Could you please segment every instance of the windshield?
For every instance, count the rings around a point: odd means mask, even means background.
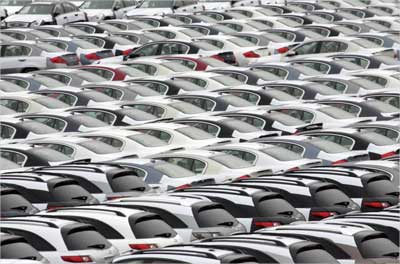
[[[83,114],[74,113],[74,114],[70,116],[71,119],[86,127],[92,128],[95,127],[102,127],[107,126],[109,125],[93,117]]]
[[[354,78],[356,79],[352,79],[350,82],[354,83],[362,87],[363,89],[370,90],[382,89],[384,87],[380,85],[379,84],[374,82],[367,79],[361,78]]]
[[[79,71],[74,71],[74,74],[86,81],[91,82],[104,82],[108,81],[108,80],[104,78],[99,75],[86,71],[81,71],[77,70]]]
[[[29,120],[18,123],[20,126],[36,134],[46,134],[55,133],[59,132],[59,131],[51,127],[36,121],[31,120],[27,121]]]
[[[275,147],[271,147],[263,149],[260,151],[268,155],[277,160],[282,161],[287,161],[298,160],[302,158],[301,156],[296,153],[284,148],[277,146],[273,146]]]
[[[378,146],[382,146],[395,145],[396,143],[396,142],[388,137],[382,135],[374,132],[372,131],[364,131],[366,132],[361,132],[359,133],[360,137],[361,137],[369,142],[370,142]]]
[[[63,102],[53,98],[45,96],[42,96],[37,98],[31,99],[34,101],[46,107],[47,108],[51,109],[66,108],[71,107],[67,104],[66,104]]]
[[[361,39],[356,39],[351,42],[355,43],[360,46],[364,48],[381,48],[381,46],[373,42],[363,38],[359,38]]]
[[[87,41],[80,39],[74,39],[71,41],[79,47],[83,49],[98,49],[98,46],[95,45]]]
[[[186,114],[196,114],[206,112],[203,109],[196,106],[192,104],[181,101],[179,102],[175,102],[168,105],[172,107],[179,111]]]
[[[188,126],[186,127],[185,127],[177,129],[175,130],[190,138],[194,140],[202,140],[214,138],[214,136],[200,129],[194,127]]]
[[[303,120],[298,119],[286,114],[274,111],[269,114],[272,118],[281,123],[288,126],[294,126],[305,125],[308,124],[302,121]]]
[[[173,61],[169,61],[169,62],[162,63],[161,65],[172,71],[177,72],[183,72],[192,71],[192,69],[185,66],[179,63]]]
[[[330,153],[337,153],[348,152],[348,149],[340,145],[330,141],[317,138],[313,138],[312,140],[307,140],[309,143],[319,148],[325,152]]]
[[[229,104],[236,107],[243,107],[252,106],[255,104],[253,104],[248,101],[241,98],[237,96],[231,95],[224,95],[220,97]]]
[[[240,120],[235,119],[231,118],[227,118],[222,120],[219,122],[229,127],[242,133],[249,133],[262,131],[256,127],[249,124]]]
[[[49,162],[56,162],[67,161],[71,160],[71,158],[61,152],[55,150],[51,148],[35,146],[34,148],[30,149],[30,153],[39,157]]]
[[[394,106],[389,104],[382,101],[376,100],[368,100],[367,99],[366,104],[379,110],[380,112],[385,113],[395,113],[399,112],[399,109]]]
[[[291,19],[283,18],[279,19],[277,21],[285,25],[293,28],[296,27],[301,26],[301,24]]]
[[[191,82],[184,80],[180,80],[180,79],[178,80],[174,80],[173,82],[181,89],[185,91],[197,91],[204,90],[204,88]]]
[[[192,43],[192,44],[202,50],[208,51],[212,51],[219,50],[219,48],[207,42],[203,41],[196,41]]]
[[[126,66],[121,66],[123,67],[119,67],[118,69],[126,74],[131,77],[143,77],[147,75],[146,73],[142,71],[132,67]]]
[[[244,160],[232,155],[226,154],[220,154],[210,157],[210,159],[215,161],[231,169],[239,169],[251,167],[253,166],[252,164]]]
[[[261,69],[253,68],[255,69],[251,69],[251,73],[255,74],[257,77],[265,81],[274,81],[281,80],[281,78],[280,77],[269,72],[265,71]]]
[[[311,84],[308,86],[316,90],[319,94],[326,95],[335,95],[342,94],[339,91],[332,88],[328,86],[321,84],[316,83],[314,84],[315,83]]]
[[[158,117],[154,115],[138,109],[132,108],[125,108],[121,110],[120,109],[120,113],[129,117],[137,121],[144,121],[157,119]]]
[[[266,93],[270,95],[275,99],[279,100],[280,101],[295,101],[299,100],[295,97],[283,91],[276,89],[270,88],[272,89],[269,89],[265,90]]]
[[[114,3],[114,1],[110,0],[95,0],[91,1],[84,1],[80,7],[82,9],[110,9],[113,7]]]
[[[209,57],[204,57],[206,58],[199,58],[199,60],[213,67],[229,67],[232,66],[228,64],[217,59]]]
[[[168,176],[172,178],[179,178],[190,177],[195,175],[195,173],[180,166],[178,166],[174,164],[166,162],[164,163],[165,162],[161,163],[156,163],[158,164],[153,167]]]
[[[110,145],[107,144],[100,141],[94,140],[89,140],[78,143],[77,144],[97,154],[110,154],[119,152],[119,149],[115,148]]]
[[[81,94],[86,96],[87,97],[91,100],[95,101],[96,102],[105,102],[114,101],[114,98],[108,96],[108,95],[92,90],[86,90],[81,93]]]
[[[242,38],[234,37],[236,38],[231,38],[227,40],[230,42],[231,42],[240,47],[252,47],[256,45],[251,42]]]
[[[197,37],[201,37],[205,35],[197,31],[190,29],[185,29],[178,31],[186,35],[187,36],[194,38]]]
[[[236,86],[243,85],[243,83],[234,78],[233,78],[229,76],[225,76],[221,75],[219,76],[214,76],[209,79],[211,79],[217,82],[226,86]]]
[[[305,75],[309,75],[310,76],[315,75],[319,75],[322,73],[318,71],[313,69],[313,68],[305,66],[301,64],[292,64],[294,65],[290,65],[301,73]]]
[[[8,159],[1,157],[0,158],[1,169],[4,170],[17,169],[21,167],[16,163],[15,163]]]
[[[335,60],[335,63],[339,65],[345,69],[348,70],[357,70],[364,69],[364,68],[357,64],[350,62],[352,61],[342,60]]]
[[[23,7],[19,12],[19,14],[26,14],[43,15],[49,15],[51,14],[53,9],[53,5],[51,4],[31,4]]]
[[[174,0],[145,0],[140,6],[140,8],[172,8],[174,3]]]
[[[343,110],[339,108],[328,106],[330,107],[322,107],[318,110],[321,112],[327,114],[327,115],[336,119],[348,119],[356,117],[350,113]]]
[[[137,134],[126,137],[144,146],[149,147],[158,147],[168,145],[168,143],[155,137],[148,134]]]

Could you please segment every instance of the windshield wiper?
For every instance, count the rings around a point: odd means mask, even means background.
[[[399,252],[393,252],[389,253],[383,254],[383,256],[391,257],[395,257],[395,258],[399,257]]]
[[[234,222],[230,221],[231,222],[226,222],[218,223],[219,226],[233,226],[234,224]]]
[[[9,209],[15,210],[26,211],[26,209],[29,207],[25,206],[16,206],[18,207],[13,207]]]
[[[80,200],[85,201],[89,198],[86,196],[78,196],[70,198],[74,200]]]
[[[155,235],[155,237],[163,237],[168,238],[172,237],[172,234],[170,233],[163,233]]]
[[[346,207],[351,203],[348,201],[342,201],[344,202],[339,202],[333,204],[335,205],[346,206]]]
[[[87,246],[89,248],[103,249],[107,246],[104,244],[96,244]]]

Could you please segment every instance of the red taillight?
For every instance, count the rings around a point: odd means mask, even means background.
[[[218,55],[213,55],[210,57],[224,62],[224,58]]]
[[[138,250],[144,250],[157,248],[157,245],[155,244],[129,244],[129,246],[131,249]]]
[[[243,53],[243,56],[247,58],[259,58],[260,56],[261,55],[254,53],[256,52],[250,51]]]
[[[290,50],[289,49],[288,47],[280,47],[282,48],[278,48],[277,51],[278,53],[283,54],[281,53],[285,53]]]
[[[179,190],[188,188],[192,187],[191,184],[186,184],[179,186],[174,189]]]
[[[108,195],[107,200],[111,200],[120,199],[125,197],[127,196],[109,196]]]
[[[288,171],[293,171],[298,170],[301,168],[297,167],[294,167],[287,170]]]
[[[377,208],[386,208],[390,206],[390,204],[386,202],[363,202],[362,205],[366,207]]]
[[[270,227],[279,226],[282,224],[279,222],[256,222],[253,224],[257,227]]]
[[[54,210],[65,207],[63,206],[47,206],[47,210],[50,211],[50,210]]]
[[[241,176],[235,179],[237,180],[246,179],[250,178],[252,177],[248,175],[245,175]]]
[[[343,160],[339,160],[331,163],[333,164],[331,165],[335,165],[347,162],[349,162],[345,159],[341,159]]]
[[[92,259],[88,256],[61,256],[62,260],[67,262],[78,263],[83,263],[92,262]]]
[[[131,53],[133,49],[130,49],[122,51],[122,55],[127,56]]]
[[[328,217],[337,215],[337,213],[336,212],[322,211],[318,211],[314,212],[311,212],[311,216],[321,218],[326,218]]]
[[[102,58],[95,53],[88,53],[90,54],[85,54],[86,59],[91,60],[99,60]]]
[[[397,154],[395,153],[397,152],[392,151],[391,152],[385,153],[381,155],[382,160],[384,158],[390,157]]]
[[[61,57],[60,56],[56,57],[50,58],[50,60],[52,63],[61,64],[67,64],[67,62]]]

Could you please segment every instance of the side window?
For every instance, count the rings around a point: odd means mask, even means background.
[[[223,23],[223,25],[228,27],[234,30],[239,32],[243,30],[243,26],[237,24],[229,23]]]
[[[63,8],[61,4],[56,4],[54,8],[53,13],[54,16],[59,16],[57,15],[63,14],[65,13]]]
[[[39,122],[55,129],[59,131],[63,131],[66,126],[67,125],[65,121],[59,119],[43,117],[33,117],[29,119],[31,119],[35,121]]]
[[[384,87],[386,86],[387,82],[388,81],[384,78],[376,76],[359,76],[370,81],[378,84]]]
[[[25,163],[27,159],[28,158],[24,155],[23,154],[12,151],[10,151],[2,149],[0,153],[0,156],[5,159],[9,160],[19,165],[19,166],[23,166]]]
[[[301,120],[307,123],[310,123],[314,118],[314,114],[313,114],[310,112],[294,109],[283,109],[278,112],[281,112],[287,114],[293,117]]]
[[[60,93],[41,93],[42,95],[57,99],[58,100],[63,102],[69,105],[70,106],[74,106],[78,99],[76,96],[68,94]]]
[[[159,44],[150,44],[148,45],[143,46],[145,47],[140,48],[132,53],[133,54],[140,56],[152,56],[159,55],[159,51],[158,53],[159,48]]]
[[[123,142],[120,140],[110,137],[92,137],[92,139],[100,141],[104,143],[112,146],[116,148],[121,149],[123,145]]]
[[[150,30],[150,32],[152,32],[162,36],[169,39],[174,39],[176,36],[176,34],[172,32],[163,30]]]
[[[337,59],[347,61],[358,65],[365,69],[369,66],[369,60],[363,58],[357,57],[337,57]]]
[[[76,28],[85,32],[89,34],[91,34],[95,33],[96,29],[94,27],[83,25],[77,25],[69,24],[69,28],[70,27]],[[89,40],[91,38],[87,38],[83,37],[80,39],[83,39],[92,43],[96,45],[96,44]]]
[[[203,39],[200,41],[205,42],[206,42],[221,49],[224,47],[224,43],[221,41],[216,40],[212,39]]]
[[[22,113],[27,111],[28,107],[29,107],[28,103],[22,101],[9,99],[1,99],[0,102],[1,105],[13,110],[13,111]]]
[[[24,40],[26,39],[26,35],[21,33],[15,32],[10,32],[4,31],[1,33],[16,39],[19,40]]]
[[[322,139],[330,141],[343,146],[344,147],[350,150],[352,149],[354,141],[351,139],[346,137],[335,135],[317,135],[317,137],[322,138]]]
[[[53,46],[55,46],[63,50],[67,50],[68,46],[66,43],[54,41],[46,41],[44,42]]]
[[[23,80],[17,79],[6,79],[6,81],[10,82],[19,86],[25,89],[28,89],[29,85],[30,86],[29,82]]]
[[[200,123],[195,123],[189,124],[192,126],[200,129],[209,133],[210,134],[214,135],[212,136],[217,136],[219,133],[219,127],[211,124],[206,123],[202,123],[198,122]]]
[[[339,103],[329,103],[330,106],[336,107],[341,109],[345,111],[355,115],[356,116],[358,116],[361,111],[361,108],[357,106],[351,104]]]
[[[296,37],[296,35],[294,33],[282,31],[280,32],[274,32],[272,33],[278,36],[282,37],[288,40],[289,41],[295,41]]]
[[[155,82],[150,82],[148,83],[139,83],[141,84],[163,95],[165,95],[168,91],[168,86],[164,84]]]
[[[297,87],[291,86],[270,86],[273,88],[280,90],[293,96],[299,99],[300,99],[304,96],[303,95],[305,92],[301,89]]]
[[[334,89],[340,92],[344,92],[346,90],[347,86],[348,85],[339,82],[333,81],[315,81],[315,82],[325,85]]]
[[[93,89],[95,90],[102,93],[107,95],[115,99],[120,100],[122,98],[123,94],[123,92],[119,90],[111,88],[101,87],[97,87]]]
[[[116,119],[116,118],[113,114],[105,112],[97,111],[83,111],[79,113],[82,113],[89,116],[93,117],[106,123],[110,125],[112,125]]]
[[[239,38],[244,39],[256,45],[258,45],[259,41],[260,43],[259,39],[255,38],[257,37],[247,36],[236,36]]]
[[[334,41],[323,41],[321,44],[320,53],[329,53],[338,52],[342,52],[346,51],[347,47],[347,44],[342,42]]]
[[[10,57],[23,56],[27,56],[31,53],[31,49],[29,47],[18,45],[5,45],[1,47],[1,57]]]
[[[155,66],[144,64],[132,64],[128,66],[144,72],[150,75],[154,76],[157,72],[157,68]]]
[[[67,85],[70,83],[71,79],[71,78],[65,75],[58,74],[44,73],[40,75],[43,75],[50,78],[54,79],[63,83]]]
[[[36,249],[36,250],[41,251],[56,251],[56,249],[49,243],[46,240],[39,236],[33,233],[24,230],[20,230],[11,228],[2,228],[2,232],[6,232],[15,235],[24,237],[26,241]]]
[[[181,64],[182,65],[187,67],[193,70],[196,68],[197,64],[198,63],[188,60],[179,59],[175,60],[175,59],[171,61],[173,61]]]
[[[147,113],[149,113],[158,117],[159,118],[161,118],[162,117],[164,113],[164,109],[160,107],[151,105],[140,104],[136,104],[131,106],[132,107],[136,109],[138,109]]]
[[[189,28],[200,33],[204,35],[209,35],[210,31],[209,29],[202,27],[198,27],[194,26],[196,27],[191,27]]]
[[[267,72],[268,72],[277,76],[281,78],[281,79],[285,79],[288,74],[289,73],[285,70],[279,68],[267,67],[259,67],[261,68],[256,68]]]
[[[287,149],[296,153],[302,156],[304,151],[304,148],[298,145],[287,143],[281,142],[277,143],[273,142],[269,142],[268,144],[276,145],[277,146]]]
[[[172,136],[168,133],[163,131],[150,129],[140,129],[136,131],[138,131],[148,134],[166,142],[169,142]]]
[[[324,74],[328,74],[330,69],[330,66],[326,64],[322,63],[314,62],[296,62],[295,64],[301,65],[306,67],[311,68]]]
[[[237,150],[233,150],[229,149],[231,150],[222,150],[222,152],[235,156],[252,164],[254,164],[254,163],[256,159],[256,155],[253,154],[249,152]]]
[[[229,76],[243,83],[246,83],[248,78],[246,75],[238,73],[226,72],[221,72],[221,74]]]
[[[258,128],[263,129],[266,123],[267,122],[261,119],[262,118],[258,118],[247,116],[228,116],[235,119],[240,120],[247,123],[252,125]]]
[[[229,94],[239,97],[254,104],[257,104],[259,102],[260,98],[260,96],[256,94],[248,92],[232,91],[233,92],[229,92]]]
[[[67,3],[63,3],[63,5],[65,13],[69,13],[76,12],[79,10],[76,7],[71,4]]]
[[[162,45],[161,54],[161,55],[178,54],[186,54],[189,50],[190,48],[186,45],[178,43],[166,43]]]
[[[0,138],[3,139],[12,139],[14,136],[16,132],[16,129],[10,126],[4,124],[0,124]]]
[[[114,76],[114,73],[111,71],[102,69],[90,68],[82,68],[81,70],[90,72],[94,74],[98,75],[108,80],[112,80]]]
[[[164,160],[168,162],[179,166],[189,170],[197,174],[201,174],[206,166],[207,165],[203,162],[202,161],[188,158],[178,157],[173,157],[169,158],[161,158]]]
[[[203,80],[203,79],[187,77],[178,77],[178,78],[195,84],[202,87],[206,87],[208,83],[206,82],[208,81]]]
[[[44,144],[45,146],[54,150],[62,153],[70,157],[73,157],[75,152],[74,149],[68,146],[59,144]]]
[[[295,49],[296,55],[312,54],[319,53],[320,47],[320,42],[316,42],[318,41],[315,42],[307,43],[299,46],[299,47]]]
[[[181,98],[177,99],[197,106],[205,110],[206,111],[211,111],[213,110],[215,106],[215,102],[212,101],[212,100],[200,98]]]
[[[139,37],[134,35],[128,34],[115,34],[118,36],[122,37],[131,41],[135,43],[138,43],[140,39],[139,38]],[[127,30],[127,26],[123,25],[124,24],[114,23],[109,23],[113,26],[120,28],[122,30]]]

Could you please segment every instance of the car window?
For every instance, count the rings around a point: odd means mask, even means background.
[[[111,125],[115,123],[116,117],[114,114],[106,112],[98,111],[93,111],[87,110],[89,111],[80,111],[78,112],[91,117],[92,117],[101,121],[105,123]]]
[[[294,207],[279,195],[274,196],[268,195],[258,200],[255,204],[255,208],[257,212],[258,215],[262,217],[267,217],[281,215],[293,215],[298,212],[297,211]]]
[[[239,169],[248,168],[252,166],[252,164],[251,163],[244,160],[235,156],[227,154],[219,154],[211,157],[209,158],[221,164],[226,167],[227,167],[231,169]]]
[[[212,205],[206,205],[198,209],[198,213],[196,214],[195,215],[195,219],[199,226],[200,227],[211,227],[226,226],[230,227],[235,225],[237,224],[237,220],[228,212],[220,205],[214,204],[210,204]]]
[[[63,131],[65,128],[67,124],[66,122],[60,119],[47,117],[29,117],[29,119],[39,122],[54,129],[58,131]]]
[[[40,261],[43,257],[40,253],[22,238],[18,238],[20,239],[14,239],[10,240],[2,241],[1,250],[2,254],[1,255],[2,259],[27,259]]]
[[[148,134],[137,134],[129,136],[126,137],[144,146],[149,147],[158,147],[167,145],[167,143],[166,142]]]
[[[200,122],[186,122],[186,124],[189,124],[194,127],[202,130],[216,137],[218,136],[220,129],[218,126],[212,124]]]
[[[66,2],[62,3],[62,4],[64,8],[65,13],[77,12],[79,11],[78,8],[73,5],[69,3],[65,3]]]
[[[301,99],[305,93],[306,92],[302,89],[298,87],[292,86],[273,85],[272,85],[268,87],[270,87],[276,89],[277,89],[291,95],[292,96],[298,99]]]
[[[62,153],[63,154],[70,157],[73,157],[75,153],[75,150],[73,148],[66,145],[58,144],[45,144],[46,147]]]
[[[77,183],[78,182],[72,182],[68,180],[69,181],[60,182],[55,184],[52,191],[51,192],[53,197],[55,201],[63,202],[64,201],[71,201],[76,200],[81,201],[85,201],[91,198],[93,198],[91,194]]]
[[[160,130],[152,129],[138,129],[135,131],[137,131],[148,134],[157,138],[168,143],[171,140],[172,136],[172,135],[166,132]]]
[[[206,166],[206,163],[202,161],[196,159],[181,157],[167,157],[165,158],[161,158],[161,159],[173,164],[177,165],[191,171],[196,174],[202,174]]]
[[[296,55],[301,55],[310,54],[319,53],[320,46],[320,42],[310,42],[312,43],[307,43],[299,46],[293,50],[296,52]]]
[[[178,166],[174,164],[166,162],[162,162],[155,165],[154,168],[161,172],[167,176],[173,178],[179,178],[190,177],[195,175],[195,173],[180,166]]]
[[[111,243],[100,234],[96,230],[93,226],[86,225],[82,225],[68,230],[68,226],[63,227],[61,231],[63,235],[65,243],[69,251],[70,250],[93,250],[106,249],[112,247]],[[64,233],[63,230],[67,230]]]
[[[346,206],[352,203],[350,198],[344,193],[336,187],[335,186],[327,186],[321,187],[315,191],[313,198],[318,207],[341,206]]]
[[[192,126],[189,126],[185,127],[176,129],[176,131],[194,140],[203,140],[207,139],[214,138],[214,136],[202,130]],[[191,125],[190,123],[189,125]]]
[[[148,216],[144,216],[138,219],[133,219],[134,216],[129,218],[129,222],[133,233],[136,239],[155,238],[174,238],[177,234],[172,227],[167,224],[160,216],[156,215],[149,214]]]
[[[349,150],[351,150],[352,149],[354,144],[354,140],[350,138],[338,135],[315,135],[319,138],[329,141],[333,142],[342,146]]]
[[[31,48],[25,46],[19,45],[2,45],[1,48],[1,57],[8,57],[25,56],[29,56],[31,52]]]
[[[339,108],[329,106],[327,107],[323,107],[319,109],[319,111],[335,119],[350,119],[355,117],[354,115]]]
[[[48,242],[42,237],[34,233],[27,231],[19,229],[2,227],[2,232],[4,232],[23,237],[28,243],[28,244],[32,246],[38,251],[56,251],[56,249]],[[3,254],[3,247],[2,249],[2,256]],[[17,252],[20,254],[23,252]]]
[[[0,138],[3,139],[12,139],[14,136],[16,132],[16,129],[10,126],[4,124],[0,124]]]
[[[276,111],[289,115],[306,123],[311,123],[314,118],[314,114],[310,112],[296,109],[280,109]]]
[[[390,257],[394,258],[399,256],[398,248],[393,242],[389,240],[385,234],[380,232],[364,231],[356,235],[356,242],[359,250],[361,254],[364,258],[379,258]]]
[[[124,93],[120,90],[112,88],[104,87],[96,87],[92,89],[94,90],[101,93],[113,98],[119,100],[123,97]]]
[[[60,74],[46,73],[41,73],[42,76],[50,78],[62,83],[64,85],[68,85],[71,81],[72,78],[69,77],[65,75]]]
[[[244,151],[232,149],[223,149],[221,150],[216,150],[233,156],[234,156],[246,161],[252,164],[256,161],[257,157],[256,155],[251,153],[247,151]]]
[[[26,112],[29,106],[29,104],[23,101],[10,99],[0,99],[0,104],[16,112]]]
[[[364,187],[366,197],[383,197],[388,195],[391,196],[398,197],[399,193],[399,191],[393,183],[388,178],[384,177],[374,177],[367,182]]]
[[[118,153],[119,151],[120,150],[116,148],[104,143],[100,141],[92,140],[89,140],[81,142],[80,141],[79,145],[97,154],[105,154]]]
[[[165,109],[161,107],[153,105],[148,104],[144,104],[136,103],[138,104],[130,105],[130,107],[137,109],[155,116],[158,118],[160,118],[164,115],[165,111]]]
[[[311,140],[307,140],[309,143],[319,148],[325,152],[330,153],[340,153],[347,152],[348,150],[348,149],[340,145],[330,141],[319,139],[315,139],[315,138]]]
[[[301,159],[301,156],[296,153],[289,150],[288,149],[277,146],[275,147],[270,147],[262,149],[261,151],[266,154],[277,160],[282,161],[289,161]]]
[[[164,43],[162,46],[160,55],[180,54],[185,54],[189,52],[189,46],[183,44],[177,43]]]
[[[340,263],[331,255],[320,245],[315,245],[313,246],[306,246],[302,249],[298,249],[296,253],[295,255],[294,253],[293,260],[297,263]]]
[[[113,176],[110,182],[111,187],[114,192],[120,192],[137,191],[144,192],[147,188],[147,187],[146,183],[135,174],[137,173],[128,172],[130,173],[119,173]]]
[[[366,140],[367,141],[378,146],[384,146],[395,145],[396,143],[395,141],[383,135],[370,131],[363,131],[359,133],[359,136]]]

